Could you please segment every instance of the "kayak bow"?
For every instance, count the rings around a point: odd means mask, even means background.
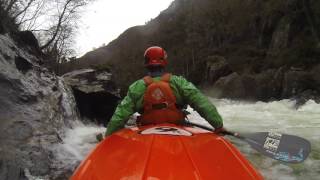
[[[73,180],[102,180],[135,179],[169,180],[173,179],[184,180],[196,180],[200,179],[207,180],[231,180],[235,179],[248,180],[253,180],[264,179],[261,175],[239,151],[228,141],[222,137],[205,130],[189,127],[180,126],[169,124],[161,124],[120,130],[100,142],[96,147],[79,166],[71,178]]]

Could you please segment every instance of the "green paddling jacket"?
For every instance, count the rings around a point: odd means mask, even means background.
[[[188,104],[194,109],[215,128],[219,128],[223,126],[223,121],[221,117],[212,103],[210,103],[206,96],[203,95],[192,83],[187,81],[184,77],[172,75],[170,81],[170,85],[176,97],[177,103],[182,106]],[[143,98],[146,87],[144,80],[140,79],[135,82],[129,87],[127,95],[117,107],[109,123],[107,128],[106,135],[109,135],[118,130],[123,128],[126,123],[131,115],[136,112],[140,112],[143,108]],[[152,79],[156,80],[154,81],[160,80],[160,77],[156,77]]]

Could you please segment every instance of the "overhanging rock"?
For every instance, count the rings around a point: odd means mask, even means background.
[[[117,103],[120,98],[120,89],[116,87],[115,83],[112,80],[112,74],[108,72],[104,71],[100,71],[92,69],[81,69],[64,74],[63,77],[68,85],[72,87],[81,116],[90,119],[98,124],[102,124],[105,126],[111,117],[117,105]]]

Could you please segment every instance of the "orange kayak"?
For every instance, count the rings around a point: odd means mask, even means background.
[[[140,180],[232,180],[236,179],[243,180],[259,180],[264,178],[261,175],[239,151],[227,140],[220,136],[208,131],[191,127],[178,126],[170,124],[162,124],[140,127],[130,128],[121,130],[108,137],[98,144],[96,147],[78,167],[71,178],[73,180]]]

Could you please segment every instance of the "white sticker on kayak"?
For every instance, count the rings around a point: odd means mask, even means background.
[[[183,129],[174,127],[160,126],[162,127],[155,127],[144,130],[139,133],[142,134],[156,134],[167,135],[184,136],[192,136],[192,133]]]
[[[268,137],[276,139],[281,139],[282,135],[282,134],[274,132],[269,132],[268,135]]]
[[[280,140],[268,137],[266,139],[263,147],[267,150],[269,150],[273,152],[276,152],[279,146],[280,142]]]

